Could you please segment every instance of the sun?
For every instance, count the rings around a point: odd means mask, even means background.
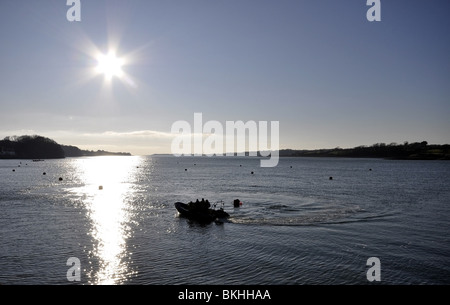
[[[97,59],[97,64],[96,69],[97,73],[105,75],[105,79],[110,80],[114,77],[122,78],[124,73],[122,67],[124,64],[124,60],[120,58],[112,51],[111,51],[106,54],[99,54],[96,59]]]

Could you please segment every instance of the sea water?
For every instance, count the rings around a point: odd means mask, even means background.
[[[107,157],[73,158],[35,162],[31,160],[0,160],[0,284],[69,284],[70,257],[80,259],[79,284],[191,284],[238,285],[369,284],[367,260],[372,257],[380,259],[381,284],[450,284],[450,185],[448,177],[450,166],[449,161],[406,161],[374,159],[308,158],[282,158],[276,168],[261,168],[258,157],[197,157],[147,156],[143,157]],[[224,208],[231,216],[227,221],[208,224],[199,224],[180,217],[174,206],[176,201],[187,202],[203,198]],[[244,204],[238,208],[233,208],[233,199],[239,199]]]

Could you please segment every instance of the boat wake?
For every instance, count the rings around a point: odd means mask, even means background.
[[[313,210],[303,209],[280,205],[276,206],[270,206],[265,209],[273,212],[271,213],[256,213],[252,215],[249,213],[242,213],[236,212],[229,218],[229,222],[237,224],[252,225],[283,226],[310,226],[328,224],[340,224],[354,222],[363,222],[376,221],[381,218],[392,216],[391,214],[371,214],[358,206],[350,207],[339,207]]]

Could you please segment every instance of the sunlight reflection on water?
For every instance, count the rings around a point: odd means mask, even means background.
[[[129,224],[132,220],[130,201],[126,198],[132,198],[133,189],[130,182],[140,161],[139,157],[98,157],[77,159],[75,169],[84,185],[76,190],[78,194],[83,199],[91,226],[90,234],[95,244],[93,252],[89,254],[90,265],[96,265],[92,262],[97,260],[99,265],[88,272],[89,284],[119,284],[127,280],[135,272],[130,268],[131,253],[127,251],[126,242],[130,235]]]

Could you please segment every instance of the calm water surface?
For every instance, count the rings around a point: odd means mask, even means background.
[[[383,284],[450,284],[450,161],[396,161],[373,159],[341,159],[283,158],[277,168],[260,168],[257,158],[178,158],[166,156],[146,157],[97,157],[33,162],[29,160],[0,160],[0,284],[67,284],[67,261],[71,256],[81,259],[81,284],[282,284],[367,284],[368,257],[378,257],[381,262],[381,279]],[[225,210],[232,215],[228,222],[221,224],[200,225],[179,217],[173,205],[176,201],[186,202],[200,198],[225,202]],[[244,204],[240,209],[234,209],[231,202],[238,197]]]

